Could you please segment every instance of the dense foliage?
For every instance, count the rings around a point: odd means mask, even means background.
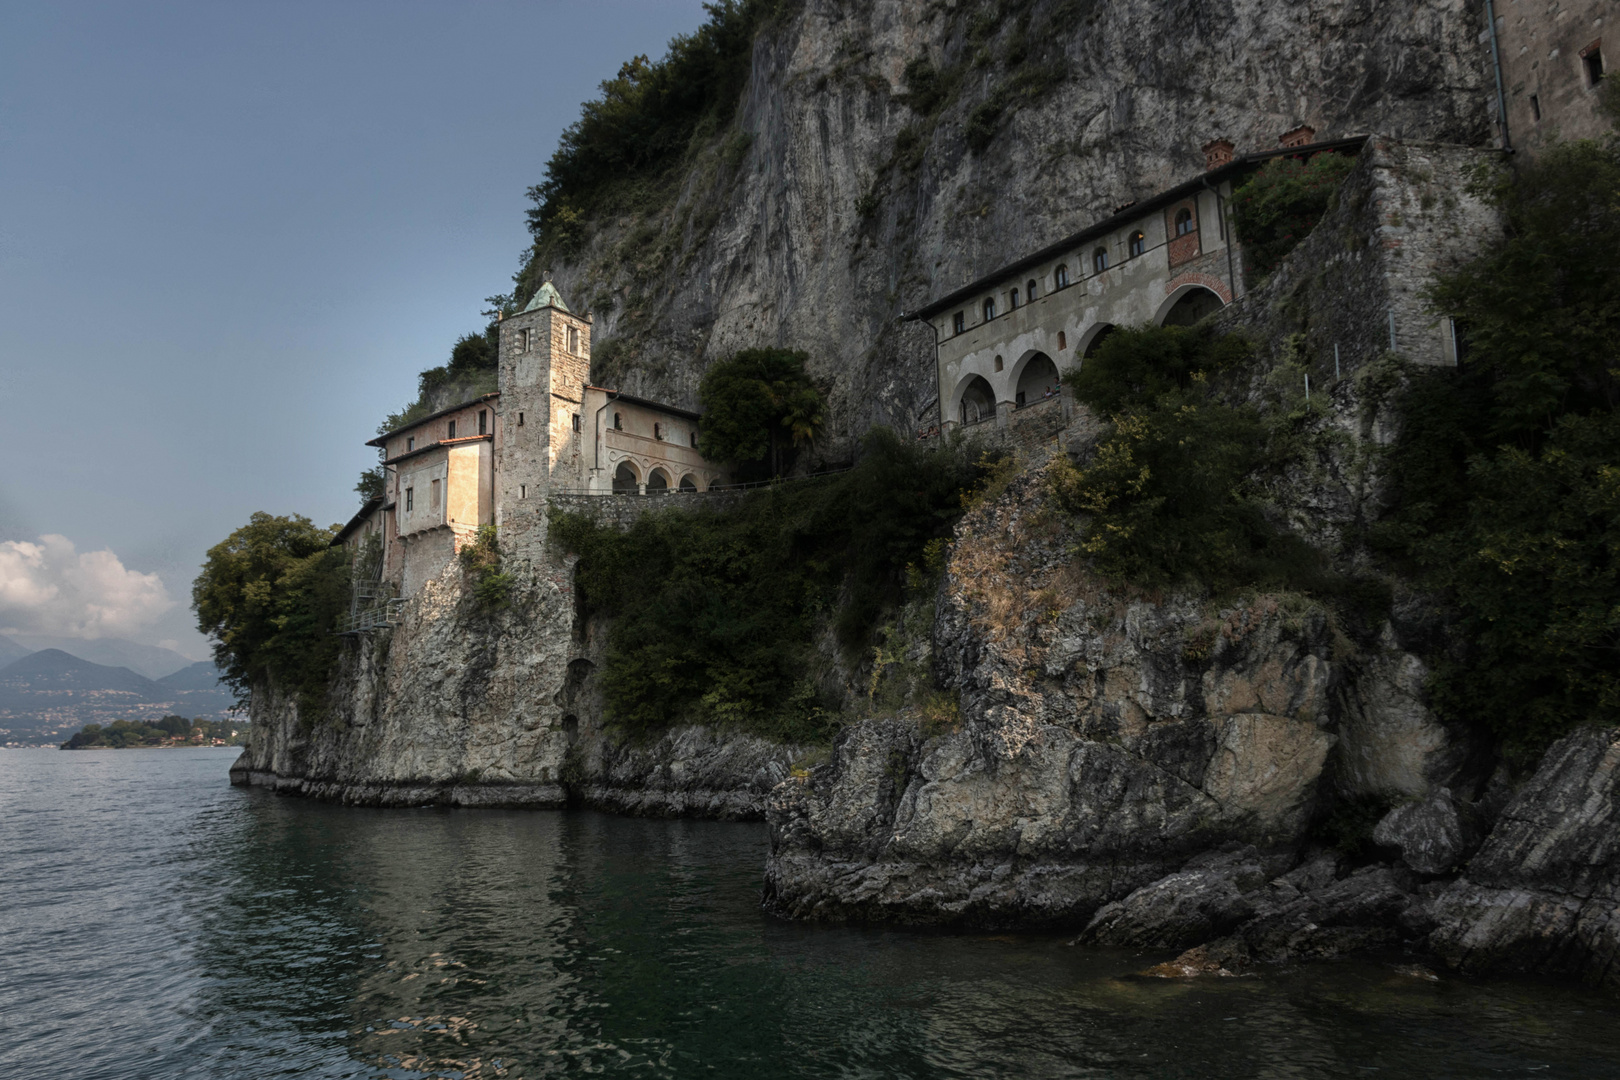
[[[170,715],[150,724],[118,720],[107,725],[89,724],[60,745],[62,749],[153,747],[186,743],[208,744],[215,739],[223,740],[228,745],[245,745],[246,723],[231,720],[213,721],[202,719],[191,720],[177,715]]]
[[[513,580],[512,575],[504,570],[497,529],[493,524],[480,527],[473,543],[465,545],[458,553],[458,560],[463,570],[467,573],[474,603],[482,611],[488,613],[503,610],[509,606]]]
[[[615,78],[601,83],[601,98],[585,103],[580,118],[565,131],[547,166],[544,182],[529,189],[529,226],[536,239],[569,250],[580,238],[583,220],[627,181],[658,178],[682,160],[695,136],[716,133],[731,120],[749,75],[753,42],[759,30],[790,6],[788,0],[719,0],[705,5],[709,20],[694,33],[673,38],[663,59],[651,63],[643,54],[624,64]]]
[[[1465,657],[1441,660],[1435,689],[1440,707],[1455,718],[1486,722],[1512,753],[1527,757],[1577,723],[1620,719],[1620,385],[1620,142],[1560,144],[1514,174],[1483,175],[1477,183],[1506,215],[1506,241],[1461,270],[1440,278],[1432,294],[1435,307],[1457,318],[1466,344],[1461,368],[1415,374],[1400,404],[1403,430],[1390,460],[1399,502],[1374,535],[1455,602],[1468,645]]]
[[[708,459],[733,463],[744,476],[762,466],[773,476],[782,475],[791,464],[790,453],[810,443],[820,431],[825,421],[825,400],[806,372],[806,353],[781,349],[749,349],[709,366],[700,385],[703,418],[699,449]]]
[[[1242,240],[1245,266],[1256,277],[1270,274],[1292,249],[1310,233],[1331,204],[1344,179],[1354,165],[1354,157],[1328,152],[1318,152],[1305,161],[1293,156],[1269,160],[1233,193],[1232,202],[1238,236]]]
[[[253,685],[271,680],[285,691],[297,692],[303,717],[311,722],[324,714],[324,695],[339,653],[339,639],[333,631],[348,602],[349,568],[346,550],[330,545],[336,528],[318,529],[304,516],[279,517],[260,512],[210,551],[191,593],[200,631],[212,639],[214,659],[226,681],[244,701]]]
[[[1077,398],[1114,422],[1111,430],[1084,466],[1057,465],[1051,473],[1053,499],[1060,508],[1086,516],[1083,550],[1109,577],[1147,586],[1194,582],[1220,591],[1250,584],[1324,590],[1336,585],[1324,574],[1320,557],[1299,539],[1270,523],[1265,513],[1264,477],[1287,452],[1297,417],[1284,410],[1264,413],[1235,394],[1221,395],[1248,371],[1252,350],[1240,337],[1220,335],[1206,327],[1123,328],[1109,335],[1093,358],[1066,377]]]
[[[880,428],[868,434],[862,459],[853,470],[836,476],[779,485],[752,493],[726,512],[669,510],[643,516],[625,533],[580,516],[553,514],[552,537],[581,556],[576,581],[590,610],[612,616],[602,681],[609,719],[629,734],[647,733],[687,720],[718,723],[783,739],[817,741],[829,737],[833,703],[818,699],[813,670],[816,634],[830,623],[846,649],[865,650],[881,620],[901,603],[910,577],[913,589],[929,589],[916,568],[938,562],[938,545],[930,556],[929,542],[945,535],[961,511],[961,494],[982,472],[963,451],[921,449]]]

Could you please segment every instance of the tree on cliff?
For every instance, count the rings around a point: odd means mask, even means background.
[[[209,550],[204,566],[193,585],[192,600],[200,631],[212,639],[214,659],[226,681],[244,702],[254,684],[269,681],[298,694],[305,718],[316,717],[340,648],[333,631],[348,598],[348,562],[345,548],[330,546],[338,527],[320,529],[303,516],[280,517],[254,512],[249,523]]]
[[[749,349],[714,364],[705,373],[699,389],[704,412],[700,437],[700,452],[712,460],[736,463],[745,475],[751,465],[762,462],[773,476],[782,475],[791,464],[791,452],[812,442],[825,423],[825,400],[805,370],[806,353],[781,349]]]

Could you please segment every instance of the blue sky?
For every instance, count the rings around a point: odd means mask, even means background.
[[[532,1],[525,3],[0,4],[0,399],[6,402],[9,468],[0,469],[0,629],[126,636],[204,655],[185,602],[204,551],[257,511],[304,514],[325,525],[353,513],[353,482],[375,453],[363,446],[381,417],[413,397],[416,372],[444,361],[455,336],[479,328],[484,297],[507,290],[525,244],[524,197],[582,103],[633,54],[660,55],[671,36],[697,28],[704,17],[699,0]],[[77,611],[101,594],[145,598],[116,617]],[[155,597],[149,574],[159,575],[168,607]],[[82,558],[109,549],[117,560]]]

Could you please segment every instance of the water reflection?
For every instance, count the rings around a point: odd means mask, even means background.
[[[222,785],[229,758],[111,751],[102,760],[0,761],[0,857],[12,900],[0,913],[0,1070],[4,1075],[97,1077],[540,1077],[567,1074],[751,1077],[1302,1077],[1424,1073],[1439,1077],[1549,1070],[1549,1076],[1614,1076],[1620,1056],[1618,1003],[1565,986],[1414,977],[1399,957],[1277,970],[1258,978],[1175,982],[1132,975],[1161,957],[1076,949],[1037,935],[952,936],[804,926],[769,920],[757,910],[764,832],[758,825],[618,819],[594,814],[356,810],[233,790]]]

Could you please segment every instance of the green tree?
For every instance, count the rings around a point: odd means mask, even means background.
[[[270,681],[297,693],[306,719],[317,719],[341,647],[334,631],[348,600],[348,558],[344,548],[330,546],[337,527],[320,529],[303,516],[277,517],[261,512],[209,551],[202,571],[193,585],[192,598],[200,631],[212,639],[214,658],[225,680],[244,701],[254,685]]]
[[[879,427],[868,434],[860,463],[852,471],[806,483],[778,485],[751,493],[727,512],[673,510],[641,516],[628,531],[600,525],[588,517],[557,513],[550,518],[551,538],[580,556],[576,578],[582,601],[591,611],[611,615],[602,681],[609,720],[630,733],[654,732],[687,720],[718,723],[784,739],[817,741],[829,738],[828,715],[810,679],[818,632],[830,622],[847,649],[864,653],[883,617],[897,609],[908,586],[907,568],[937,562],[938,543],[962,512],[962,494],[981,474],[960,448],[929,450]],[[932,582],[918,584],[931,596]]]
[[[1267,162],[1234,192],[1232,202],[1238,236],[1242,244],[1245,266],[1256,277],[1268,275],[1293,248],[1309,234],[1330,207],[1337,191],[1356,160],[1352,157],[1329,152],[1318,152],[1305,161],[1295,157],[1281,157]]]
[[[1141,327],[1116,330],[1080,369],[1066,376],[1078,399],[1112,420],[1112,428],[1088,461],[1078,468],[1060,460],[1049,473],[1053,500],[1061,508],[1087,519],[1081,549],[1105,575],[1139,585],[1194,584],[1221,591],[1243,586],[1284,586],[1321,590],[1336,587],[1322,572],[1322,559],[1301,540],[1273,525],[1267,515],[1264,481],[1282,451],[1273,446],[1290,430],[1288,417],[1268,416],[1245,399],[1242,390],[1252,357],[1250,346],[1237,335],[1220,335],[1208,327]]]
[[[1579,723],[1620,721],[1620,365],[1620,141],[1558,143],[1514,172],[1487,172],[1476,178],[1476,188],[1504,213],[1504,241],[1454,273],[1440,276],[1431,292],[1434,307],[1456,319],[1465,344],[1461,367],[1415,373],[1398,403],[1403,425],[1389,462],[1397,502],[1373,532],[1374,539],[1453,601],[1465,644],[1464,655],[1436,657],[1436,706],[1456,720],[1482,723],[1499,737],[1509,756],[1527,764],[1551,741]]]
[[[791,452],[812,443],[825,421],[825,400],[805,369],[808,356],[803,352],[780,349],[749,349],[709,366],[699,387],[704,412],[699,448],[706,457],[743,466],[762,462],[772,475],[783,475]]]
[[[362,472],[354,490],[360,497],[363,503],[375,498],[383,498],[386,493],[386,470],[379,464],[367,469]]]

